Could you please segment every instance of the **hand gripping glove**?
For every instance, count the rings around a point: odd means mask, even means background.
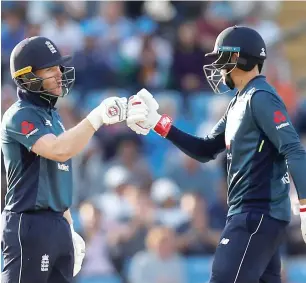
[[[145,135],[149,133],[150,129],[153,129],[157,133],[163,137],[166,137],[172,125],[172,118],[167,115],[160,115],[157,111],[159,107],[157,102],[152,95],[152,94],[145,89],[143,89],[136,94],[138,95],[133,96],[129,99],[128,108],[128,112],[127,125],[133,130],[138,133]],[[144,103],[148,109],[148,114],[146,120],[137,120],[137,118],[134,114],[134,109],[139,105],[143,105]]]
[[[101,104],[94,109],[88,114],[87,119],[89,120],[93,127],[96,131],[104,124],[108,125],[117,123],[122,121],[126,119],[127,113],[127,99],[125,98],[114,97],[110,97],[104,100],[103,100]]]
[[[148,119],[149,110],[148,107],[143,100],[136,95],[129,98],[128,106],[127,121],[127,126],[132,129],[132,130],[138,134],[146,135],[150,132],[150,128],[147,128],[140,124]]]
[[[79,272],[81,269],[82,263],[85,256],[85,243],[83,239],[79,234],[75,232],[72,223],[70,226],[71,230],[73,243],[74,251],[74,265],[73,276],[76,276]]]

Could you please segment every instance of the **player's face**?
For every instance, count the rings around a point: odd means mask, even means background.
[[[48,91],[54,95],[58,96],[62,95],[62,86],[61,88],[62,80],[62,73],[59,66],[55,66],[47,68],[36,71],[36,75],[41,78],[44,79],[43,84],[43,88]]]
[[[223,84],[226,84],[226,78],[227,74],[231,73],[229,74],[231,75],[236,72],[237,68],[233,67],[235,68],[229,69],[221,69],[220,73],[222,77]],[[236,63],[237,61],[237,55],[238,57],[237,53],[234,53],[231,58],[230,63]]]

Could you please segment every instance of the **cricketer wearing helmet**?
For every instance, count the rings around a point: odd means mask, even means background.
[[[213,52],[206,55],[215,57],[215,62],[204,66],[204,72],[214,91],[220,93],[226,91],[225,86],[238,90],[229,105],[226,112],[217,124],[205,138],[195,137],[181,131],[173,125],[171,116],[158,114],[158,103],[145,88],[129,99],[127,124],[135,132],[146,135],[151,129],[169,140],[186,154],[201,162],[206,162],[215,158],[217,154],[225,150],[227,154],[228,184],[228,218],[216,251],[212,267],[211,283],[281,283],[280,275],[281,267],[279,248],[285,234],[285,230],[290,220],[291,210],[289,195],[290,173],[297,189],[299,200],[302,235],[306,243],[306,155],[288,115],[285,105],[275,90],[260,73],[267,55],[265,43],[261,36],[253,29],[234,26],[223,30],[217,38]],[[137,120],[136,115],[146,107],[150,112],[145,120]]]
[[[2,120],[1,137],[7,181],[7,191],[2,219],[2,248],[4,263],[1,282],[6,283],[57,283],[72,282],[74,276],[80,271],[85,252],[85,244],[83,240],[74,230],[69,208],[72,202],[72,173],[71,158],[77,154],[83,149],[94,134],[101,126],[117,123],[126,119],[127,102],[125,98],[111,97],[106,99],[83,120],[74,127],[66,131],[62,121],[55,107],[57,100],[69,93],[75,80],[75,71],[73,67],[67,67],[66,63],[71,57],[62,57],[57,47],[50,39],[43,37],[24,38],[12,51],[10,61],[11,75],[17,86],[18,100],[5,113]]]

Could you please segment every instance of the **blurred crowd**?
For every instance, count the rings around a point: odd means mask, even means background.
[[[131,96],[144,87],[151,91],[160,104],[160,113],[166,113],[172,116],[177,127],[199,136],[205,136],[224,112],[233,93],[222,96],[214,95],[205,78],[202,66],[211,62],[203,55],[213,49],[216,36],[226,27],[236,24],[252,27],[261,33],[267,44],[268,59],[264,67],[264,73],[274,85],[285,102],[303,142],[306,147],[306,104],[301,102],[301,93],[296,89],[281,40],[282,30],[275,19],[281,7],[281,2],[235,2],[223,1],[196,2],[192,1],[176,2],[172,1],[152,2],[139,1],[127,2],[117,2],[77,1],[73,2],[23,1],[18,2],[6,1],[2,3],[2,40],[1,51],[2,114],[16,99],[16,89],[10,77],[9,66],[9,56],[14,46],[25,37],[40,35],[50,38],[60,49],[63,55],[73,54],[72,64],[76,69],[76,82],[72,92],[66,98],[58,100],[58,107],[66,128],[72,127],[105,98],[111,96]],[[123,123],[100,129],[83,152],[73,160],[74,180],[74,202],[72,210],[76,228],[83,236],[87,245],[86,256],[79,280],[90,283],[98,282],[161,283],[186,283],[191,281],[186,270],[186,258],[203,258],[212,256],[219,241],[220,232],[225,224],[227,208],[227,193],[225,159],[222,153],[216,160],[206,164],[202,164],[186,156],[164,139],[151,132],[147,137],[137,136]],[[299,218],[293,216],[283,248],[284,259],[291,256],[305,256],[306,247],[300,234]],[[2,171],[2,197],[5,192],[5,172]],[[292,184],[292,196],[296,196]]]

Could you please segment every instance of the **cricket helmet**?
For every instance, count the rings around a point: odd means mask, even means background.
[[[260,72],[261,72],[266,55],[266,46],[264,40],[258,32],[251,28],[239,26],[234,26],[224,29],[218,36],[215,43],[214,50],[210,53],[205,54],[205,56],[213,57],[217,59],[212,64],[204,65],[203,68],[205,75],[210,85],[215,93],[223,93],[228,91],[223,91],[219,88],[222,87],[222,78],[221,71],[225,72],[226,78],[226,84],[230,89],[234,89],[235,87],[234,83],[229,74],[236,68],[246,71],[251,71],[257,64]],[[234,53],[237,53],[237,59],[235,62],[231,62],[231,58]]]
[[[61,56],[60,52],[54,43],[48,38],[40,36],[34,36],[36,37],[27,38],[18,43],[13,50],[10,57],[10,69],[12,78],[19,88],[35,93],[36,93],[53,97],[58,97],[57,95],[52,94],[52,89],[43,89],[43,81],[51,78],[46,78],[44,79],[37,76],[34,72],[38,70],[55,66],[59,66],[62,73],[62,77],[60,82],[62,89],[62,93],[61,98],[67,95],[73,86],[75,79],[75,71],[74,67],[66,67],[64,64],[71,60],[71,56]]]

